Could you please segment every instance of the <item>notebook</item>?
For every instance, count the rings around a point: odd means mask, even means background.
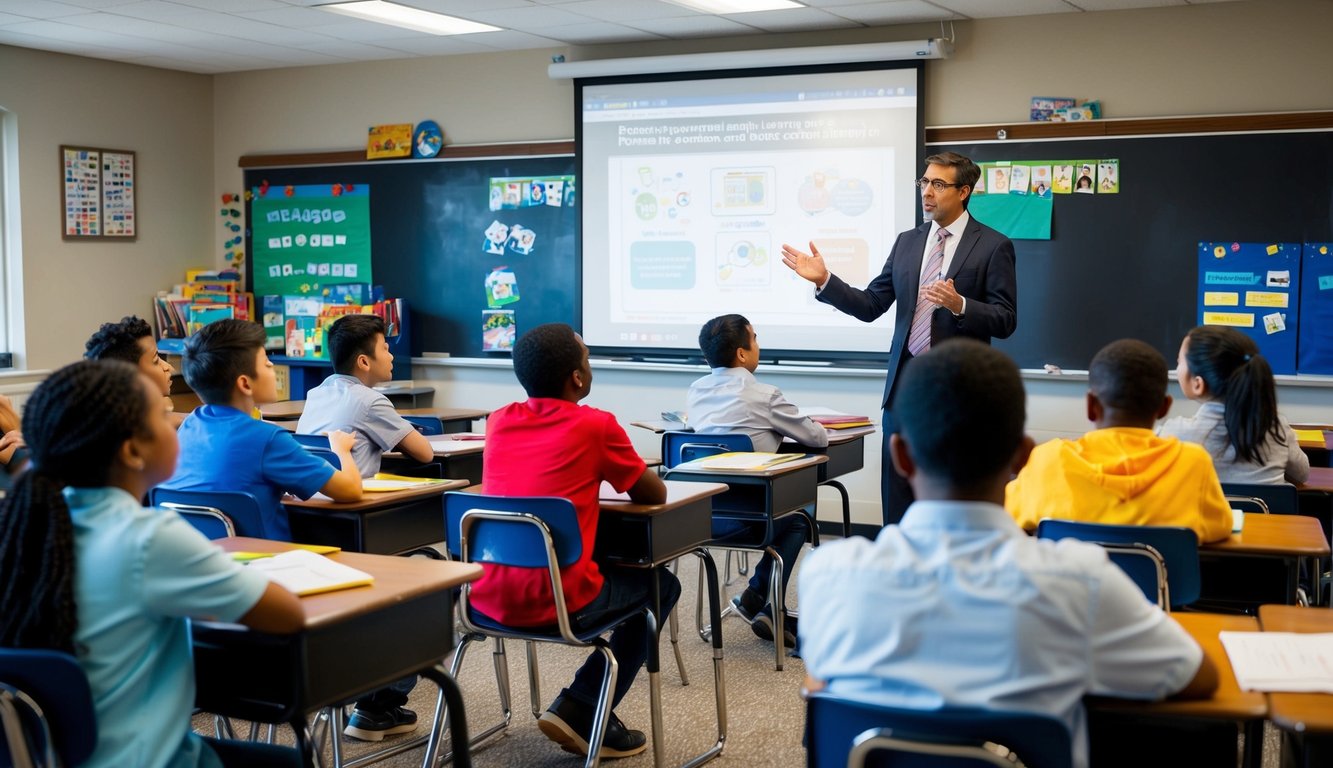
[[[304,596],[373,584],[373,576],[367,573],[333,561],[324,556],[302,549],[297,549],[249,562],[246,567],[261,571],[273,582],[300,596]]]

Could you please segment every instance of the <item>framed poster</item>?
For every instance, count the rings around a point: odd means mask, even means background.
[[[62,238],[66,240],[96,238],[133,240],[137,235],[135,172],[135,153],[131,151],[62,145],[60,149],[62,204]]]

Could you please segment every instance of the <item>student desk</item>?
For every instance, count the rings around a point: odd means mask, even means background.
[[[278,422],[299,420],[304,408],[305,400],[287,400],[271,403],[267,403],[257,406],[264,420]]]
[[[479,484],[482,478],[484,439],[460,439],[462,433],[455,432],[447,434],[427,436],[435,456],[430,463],[440,464],[442,477],[463,480],[468,484]],[[388,472],[395,472],[395,466],[405,463],[416,466],[416,461],[399,452],[385,452],[382,456],[382,470]]]
[[[725,484],[708,482],[684,482],[667,480],[667,501],[662,504],[639,504],[630,501],[627,495],[615,493],[606,483],[602,485],[595,555],[598,562],[633,567],[663,567],[681,556],[692,553],[698,555],[708,582],[710,598],[710,616],[713,626],[720,626],[719,586],[716,566],[702,545],[712,540],[712,498],[728,490]],[[683,765],[698,766],[720,755],[726,738],[726,704],[721,631],[713,634],[715,701],[717,724],[717,738],[713,746]],[[660,644],[661,626],[659,622],[656,641],[651,644],[646,664],[651,690],[654,765],[659,768],[663,765],[665,731],[662,722],[660,698]],[[661,616],[660,595],[655,580],[653,595],[655,614]],[[687,680],[678,649],[676,653],[683,680]]]
[[[489,416],[490,410],[462,408],[426,407],[416,407],[412,408],[397,408],[400,414],[406,416],[426,416],[440,419],[445,433],[468,432],[472,430],[473,422]]]
[[[1327,748],[1333,748],[1333,695],[1322,693],[1269,693],[1271,719],[1275,725],[1291,733],[1322,733]],[[1272,605],[1263,605],[1259,611],[1259,620],[1264,631],[1313,633],[1333,633],[1333,611],[1327,609]]]
[[[282,501],[290,520],[293,541],[304,543],[334,545],[348,551],[381,554],[397,554],[444,541],[442,495],[446,491],[467,486],[466,480],[447,480],[419,488],[388,492],[366,492],[358,502],[337,502],[317,496],[305,501],[288,496]]]
[[[818,480],[820,485],[829,485],[839,492],[842,499],[843,538],[851,537],[850,498],[844,486],[835,479],[864,468],[864,440],[867,435],[875,434],[876,429],[872,425],[838,430],[828,429],[829,443],[826,448],[815,448],[804,446],[785,437],[778,451],[822,454],[828,456],[828,462],[819,466]]]
[[[1317,572],[1317,560],[1330,555],[1329,543],[1317,518],[1295,515],[1257,514],[1246,513],[1243,530],[1222,541],[1201,544],[1199,549],[1201,562],[1226,560],[1228,565],[1233,565],[1232,559],[1278,560],[1283,566],[1285,581],[1282,594],[1289,605],[1296,602],[1300,559],[1307,558],[1312,560],[1312,573]],[[1205,576],[1204,597],[1226,599],[1226,595],[1210,594]]]
[[[818,467],[830,460],[827,455],[808,455],[766,468],[745,470],[711,470],[698,468],[692,461],[666,470],[664,478],[700,482],[720,482],[728,485],[728,490],[714,497],[712,506],[714,514],[754,518],[758,523],[766,516],[772,520],[813,507],[817,500]],[[783,669],[783,644],[774,642],[775,666],[779,672]],[[720,622],[709,625],[714,635],[721,632]],[[818,542],[817,528],[811,535]],[[727,547],[726,542],[720,542],[716,546]]]
[[[1268,702],[1262,693],[1241,691],[1219,637],[1220,631],[1259,631],[1258,619],[1248,616],[1176,612],[1170,614],[1199,644],[1218,671],[1218,686],[1212,697],[1206,699],[1147,701],[1093,697],[1085,699],[1091,720],[1094,715],[1113,714],[1144,718],[1168,727],[1175,721],[1181,724],[1195,720],[1233,722],[1243,727],[1246,738],[1244,765],[1258,768],[1262,755],[1262,723],[1268,713]],[[1155,746],[1144,741],[1136,749],[1152,750]],[[1095,739],[1091,745],[1091,752],[1096,755],[1099,745]],[[1234,738],[1231,745],[1234,754]]]
[[[305,739],[306,716],[324,707],[337,705],[409,675],[422,674],[439,684],[449,702],[456,766],[470,766],[462,700],[454,681],[438,666],[454,647],[452,588],[481,577],[482,567],[461,563],[338,552],[330,558],[373,575],[376,581],[370,586],[313,595],[300,599],[305,613],[305,630],[289,636],[259,634],[239,625],[192,621],[198,706],[208,712],[260,722],[286,722],[292,726],[307,766],[313,765],[314,746]],[[216,541],[226,551],[286,551],[290,544],[249,538],[229,538]],[[427,751],[428,767],[439,744],[432,744]]]
[[[1295,429],[1317,430],[1321,432],[1320,439],[1306,440],[1298,438],[1298,445],[1309,459],[1312,467],[1330,467],[1330,460],[1333,455],[1333,429],[1326,425],[1292,425]]]
[[[1312,466],[1307,481],[1298,487],[1298,491],[1311,491],[1318,492],[1333,493],[1333,467],[1318,467]]]

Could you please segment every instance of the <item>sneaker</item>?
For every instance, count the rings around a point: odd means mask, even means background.
[[[594,710],[570,698],[560,695],[539,719],[538,726],[542,733],[566,751],[583,756],[588,756]],[[640,731],[628,729],[613,712],[609,716],[606,731],[600,751],[600,758],[609,759],[628,757],[645,751],[647,744],[646,735]]]
[[[744,592],[734,597],[731,601],[732,606],[737,614],[750,623],[753,633],[759,638],[770,642],[774,642],[773,619],[762,602],[747,588]],[[797,635],[797,620],[793,617],[787,615],[784,628],[784,646],[791,649],[795,646]]]
[[[397,707],[387,711],[378,712],[356,708],[343,732],[347,736],[363,741],[376,742],[383,740],[384,736],[413,732],[417,726],[417,713],[403,707]]]

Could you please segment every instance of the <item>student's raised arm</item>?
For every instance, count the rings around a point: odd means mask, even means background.
[[[256,604],[239,619],[240,623],[258,631],[274,634],[293,634],[303,629],[305,620],[303,608],[298,597],[278,584],[270,583]]]
[[[434,460],[434,450],[428,439],[414,428],[394,449],[405,454],[418,462],[425,463]]]
[[[355,442],[354,436],[339,429],[328,433],[331,451],[340,459],[341,468],[335,471],[321,489],[323,493],[336,501],[359,501],[363,495],[362,479],[352,454],[352,448]]]

